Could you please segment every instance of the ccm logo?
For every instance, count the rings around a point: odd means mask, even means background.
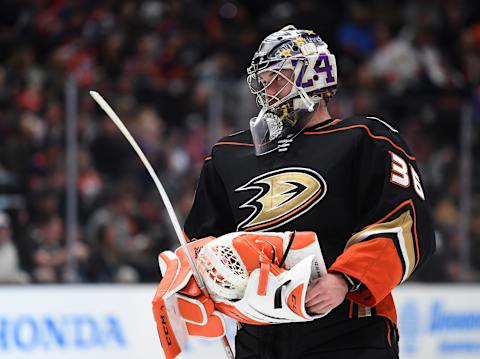
[[[165,316],[162,315],[161,317],[163,330],[164,332],[167,343],[169,346],[172,345],[171,339],[169,335],[168,325],[167,327]]]

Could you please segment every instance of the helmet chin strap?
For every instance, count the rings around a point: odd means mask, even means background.
[[[294,109],[299,109],[304,108],[308,110],[309,112],[313,112],[314,111],[316,102],[312,101],[311,97],[307,94],[303,88],[297,86],[297,90],[300,96],[300,98],[293,101]]]

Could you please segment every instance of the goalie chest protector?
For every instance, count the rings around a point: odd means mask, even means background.
[[[402,248],[397,243],[404,279],[434,251],[434,240],[430,214],[415,159],[396,130],[377,118],[354,117],[347,119],[331,119],[304,130],[290,142],[285,142],[279,149],[261,156],[256,156],[250,132],[245,131],[223,138],[213,146],[211,155],[206,158],[199,181],[193,206],[185,224],[185,232],[189,238],[200,238],[211,235],[218,236],[234,231],[316,231],[328,269],[343,252],[355,234],[364,231],[366,227],[383,222],[391,223],[403,213],[408,213],[414,220],[409,228],[413,239],[409,253],[402,255]],[[351,317],[352,307],[346,309]]]

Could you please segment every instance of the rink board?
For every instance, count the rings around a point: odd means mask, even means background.
[[[84,359],[129,359],[133,358],[158,359],[163,357],[151,311],[151,302],[155,289],[152,285],[112,286],[108,285],[93,286],[4,286],[0,287],[0,358],[19,359]],[[399,315],[401,359],[480,358],[480,286],[451,285],[431,286],[412,284],[397,289],[394,294]],[[223,350],[218,341],[192,340],[185,351],[179,358],[224,358]],[[231,322],[228,329],[230,339],[234,336],[235,324]]]

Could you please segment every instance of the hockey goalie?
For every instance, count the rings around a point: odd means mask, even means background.
[[[221,313],[241,323],[260,325],[310,321],[324,316],[328,313],[310,314],[305,308],[305,301],[308,284],[326,273],[326,269],[318,240],[315,232],[234,232],[217,238],[211,237],[189,243],[189,250],[208,289],[208,293],[202,292],[195,280],[185,252],[179,247],[175,252],[165,251],[159,254],[159,263],[163,278],[157,290],[153,303],[154,314],[161,343],[167,358],[174,358],[180,353],[189,336],[208,338],[222,338],[225,334],[225,326]]]
[[[397,315],[392,294],[394,288],[407,280],[426,263],[435,250],[435,236],[430,209],[416,158],[396,128],[376,116],[357,116],[337,118],[329,113],[328,103],[337,91],[338,76],[335,56],[320,36],[313,31],[289,25],[263,38],[247,70],[247,83],[259,106],[258,115],[250,119],[248,129],[224,137],[214,144],[203,165],[192,208],[182,229],[189,238],[200,238],[189,245],[205,289],[200,290],[193,279],[191,269],[181,250],[161,254],[160,263],[164,277],[154,299],[154,310],[163,347],[170,358],[178,354],[189,335],[217,337],[223,335],[222,313],[243,324],[235,336],[237,359],[261,358],[294,359],[399,358]]]

